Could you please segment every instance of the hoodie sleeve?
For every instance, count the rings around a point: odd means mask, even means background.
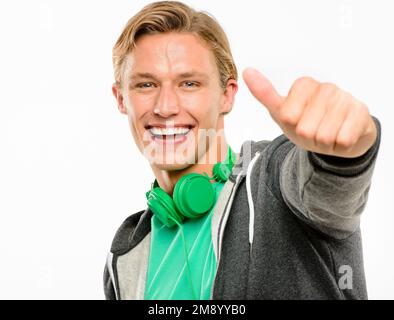
[[[372,177],[380,144],[381,134],[381,128],[379,120],[372,116],[377,128],[377,138],[373,146],[362,156],[355,158],[344,158],[320,154],[304,150],[294,145],[284,159],[280,172],[280,185],[282,196],[289,207],[300,217],[321,231],[336,238],[344,238],[357,230],[360,222],[360,216],[366,205]]]
[[[105,299],[108,300],[116,300],[116,298],[114,288],[110,275],[108,268],[107,263],[105,265],[103,277],[104,289]]]

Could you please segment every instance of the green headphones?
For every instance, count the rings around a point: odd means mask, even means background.
[[[236,159],[236,156],[229,145],[226,159],[222,162],[217,162],[213,168],[213,176],[209,177],[204,171],[204,174],[194,173],[187,174],[178,180],[175,186],[173,194],[173,198],[162,189],[159,186],[156,179],[152,185],[151,190],[146,193],[148,206],[153,213],[162,223],[168,227],[172,227],[176,224],[178,225],[186,218],[196,218],[208,212],[214,204],[215,200],[215,192],[210,180],[214,179],[218,182],[225,182],[230,175]]]

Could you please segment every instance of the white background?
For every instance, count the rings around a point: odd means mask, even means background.
[[[118,112],[110,90],[113,79],[111,59],[111,49],[127,20],[149,1],[20,1],[0,2],[0,276],[0,299],[103,299],[102,276],[106,256],[116,229],[128,215],[145,208],[145,193],[153,178],[150,168],[135,146],[125,116]],[[394,245],[393,170],[394,154],[390,138],[394,135],[393,100],[394,47],[393,42],[393,1],[197,1],[186,1],[196,9],[209,11],[218,19],[228,34],[239,73],[247,66],[257,67],[270,79],[282,94],[286,94],[296,77],[308,75],[322,81],[334,82],[367,104],[372,114],[380,119],[383,130],[382,143],[362,224],[364,255],[368,290],[370,299],[394,299]],[[254,100],[241,79],[234,110],[226,119],[226,134],[231,145],[238,151],[243,140],[272,139],[282,133],[265,109]]]

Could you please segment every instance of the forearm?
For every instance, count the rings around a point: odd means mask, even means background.
[[[343,158],[319,154],[307,151],[294,146],[284,160],[281,171],[280,180],[282,194],[289,206],[305,217],[312,223],[328,232],[339,231],[343,233],[353,233],[359,225],[360,216],[366,205],[377,155],[380,143],[381,130],[379,121],[374,117],[378,133],[375,143],[365,154],[356,158]]]

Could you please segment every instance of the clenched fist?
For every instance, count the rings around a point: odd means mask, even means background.
[[[309,77],[304,77],[295,81],[286,97],[280,96],[269,81],[255,69],[249,68],[243,72],[243,77],[249,89],[256,99],[260,101],[268,110],[275,122],[279,125],[286,136],[299,147],[314,152],[334,156],[350,158],[361,156],[373,145],[377,137],[377,130],[367,106],[333,84],[327,83],[321,83]]]

